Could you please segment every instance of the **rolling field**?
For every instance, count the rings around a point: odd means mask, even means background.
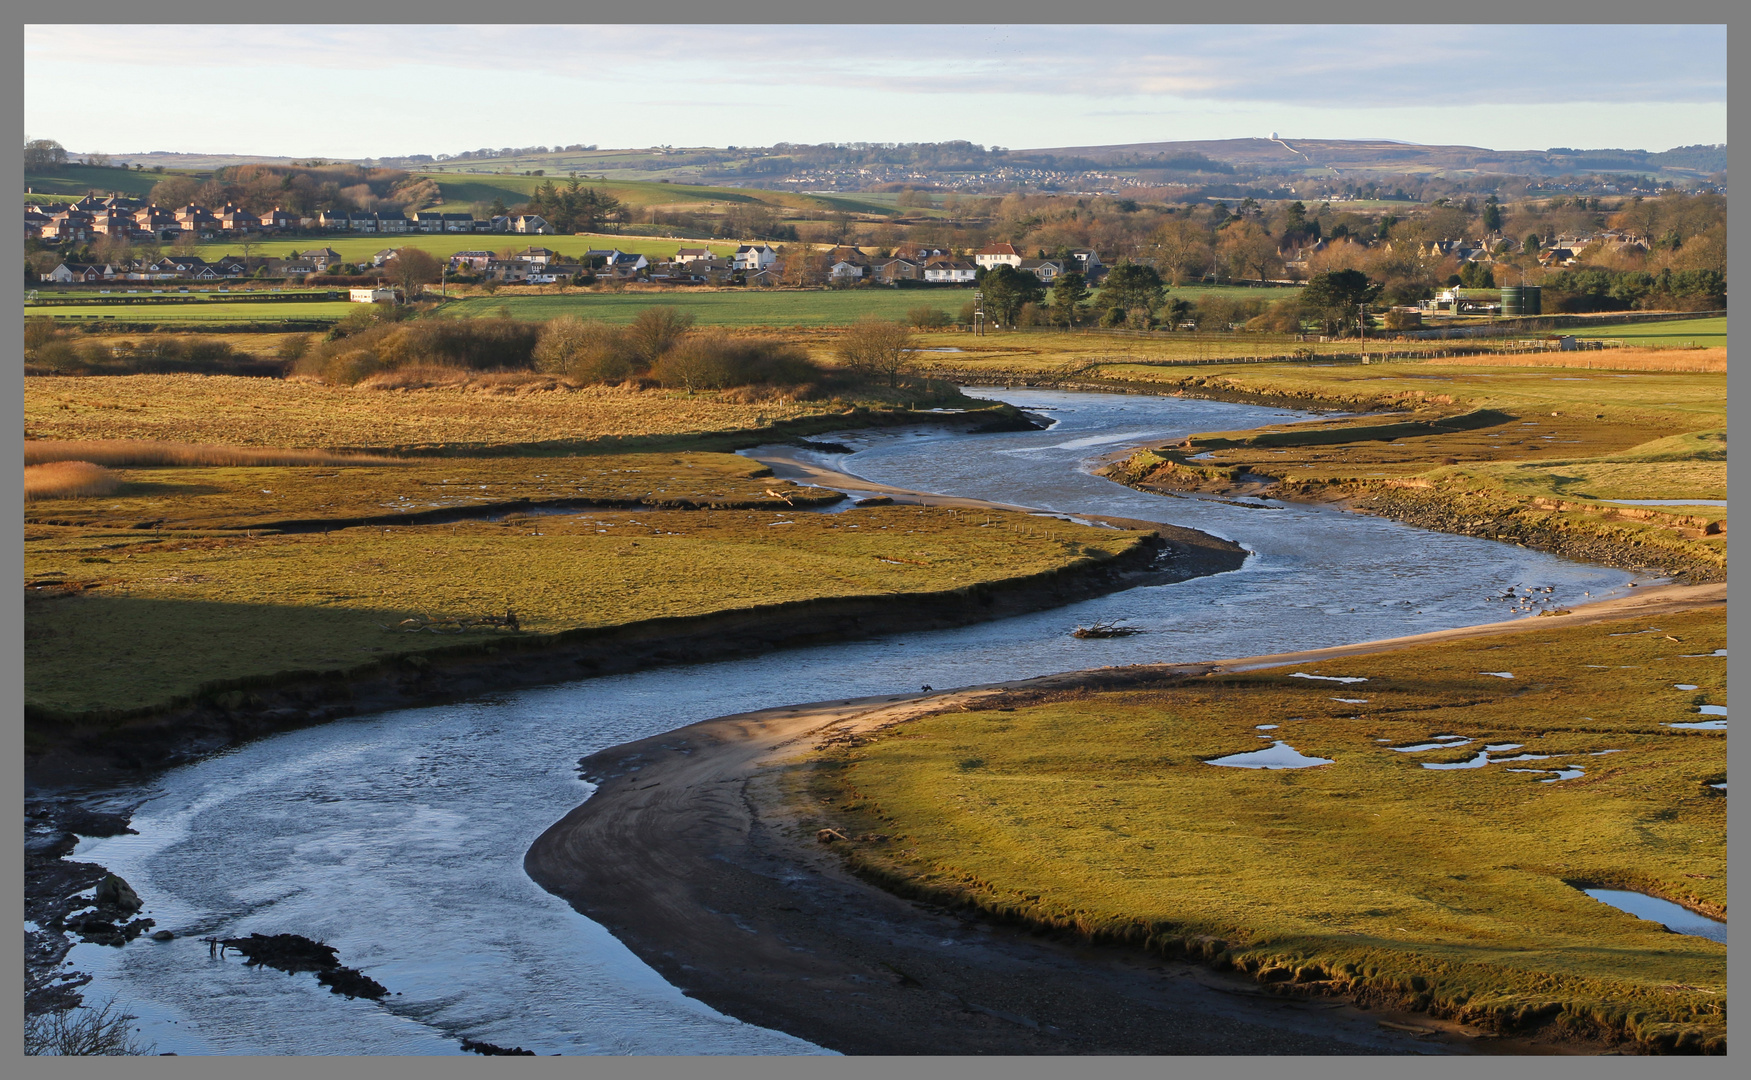
[[[1639,889],[1724,917],[1727,904],[1726,813],[1725,733],[1671,728],[1726,700],[1725,608],[1644,622],[1612,623],[1471,640],[1247,674],[1216,674],[1126,691],[1018,692],[894,727],[864,746],[816,754],[808,801],[825,823],[868,841],[844,846],[855,867],[912,895],[1031,924],[1209,958],[1273,981],[1366,994],[1494,1027],[1531,1022],[1639,1041],[1644,1048],[1725,1048],[1726,946],[1672,933],[1587,897],[1582,886]],[[1323,765],[1279,770],[1215,767],[1207,762],[1281,742]]]
[[[92,189],[107,196],[112,191],[132,198],[146,198],[157,183],[177,172],[158,173],[89,166],[69,163],[44,173],[25,173],[23,184],[36,192],[84,197]]]

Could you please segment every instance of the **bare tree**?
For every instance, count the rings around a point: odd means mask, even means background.
[[[120,1010],[110,998],[94,1008],[64,1008],[26,1018],[24,1034],[24,1051],[25,1055],[76,1056],[114,1056],[151,1054],[155,1049],[155,1044],[142,1043],[130,1025],[138,1017]]]
[[[1217,250],[1218,255],[1228,264],[1233,276],[1241,277],[1253,272],[1262,283],[1271,272],[1281,266],[1277,243],[1264,229],[1248,220],[1231,224],[1221,232]]]
[[[625,331],[641,371],[649,369],[682,339],[693,326],[694,316],[669,306],[654,306],[642,310]]]
[[[1180,285],[1195,277],[1201,277],[1209,264],[1211,253],[1208,233],[1195,222],[1181,218],[1167,222],[1152,234],[1147,245],[1150,260],[1162,277],[1172,284]]]
[[[398,250],[396,254],[384,264],[383,269],[389,280],[400,288],[405,301],[411,302],[423,285],[437,281],[443,269],[437,258],[422,249],[409,246]]]
[[[885,380],[890,387],[897,387],[901,378],[916,369],[915,349],[916,341],[908,327],[902,323],[871,319],[862,321],[851,327],[837,345],[835,351],[838,358],[845,367],[871,380]]]

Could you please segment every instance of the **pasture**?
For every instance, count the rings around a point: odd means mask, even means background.
[[[1558,332],[1584,338],[1622,340],[1626,345],[1644,348],[1726,348],[1728,343],[1728,316],[1713,317],[1565,330]]]
[[[1552,1021],[1562,1030],[1638,1040],[1644,1048],[1724,1046],[1726,946],[1672,933],[1587,897],[1581,887],[1640,889],[1724,917],[1727,901],[1726,812],[1726,734],[1673,728],[1726,701],[1725,608],[1644,622],[1622,622],[1475,639],[1245,674],[1214,674],[1117,691],[1016,692],[896,726],[860,747],[815,753],[805,792],[811,817],[867,842],[844,845],[852,865],[912,896],[1038,926],[1215,960],[1260,977],[1418,1007],[1492,1027]],[[1216,759],[1268,748],[1278,741],[1323,765],[1275,770],[1212,766]]]

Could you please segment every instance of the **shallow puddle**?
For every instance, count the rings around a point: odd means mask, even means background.
[[[1271,769],[1302,768],[1332,764],[1334,760],[1303,755],[1279,739],[1269,748],[1207,760],[1205,764],[1253,769]]]
[[[1513,679],[1514,677],[1513,673],[1509,672],[1479,672],[1479,674],[1488,675],[1505,679]]]
[[[1683,691],[1693,691],[1699,688],[1696,684],[1674,684],[1674,688]]]
[[[1362,699],[1334,697],[1330,699],[1342,703],[1356,704],[1361,703],[1368,703],[1369,699]]]
[[[1599,889],[1588,888],[1581,891],[1594,899],[1642,919],[1659,923],[1675,933],[1702,937],[1725,945],[1727,924],[1699,914],[1670,901],[1627,890]]]
[[[1465,745],[1471,741],[1470,739],[1462,739],[1458,741],[1428,742],[1402,747],[1392,747],[1396,752],[1407,753],[1416,753],[1436,749],[1450,749]]]
[[[1366,677],[1340,677],[1298,673],[1292,673],[1289,677],[1345,683],[1352,683],[1368,681]]]

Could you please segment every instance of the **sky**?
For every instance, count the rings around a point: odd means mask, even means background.
[[[1386,139],[1510,150],[1554,147],[1647,149],[1727,141],[1725,26],[1276,26],[956,26],[946,25],[326,26],[25,26],[25,133],[55,139],[76,153],[177,152],[356,158],[538,145],[624,147],[963,140],[1014,149],[1249,137]],[[137,97],[116,93],[117,86],[151,88]]]

